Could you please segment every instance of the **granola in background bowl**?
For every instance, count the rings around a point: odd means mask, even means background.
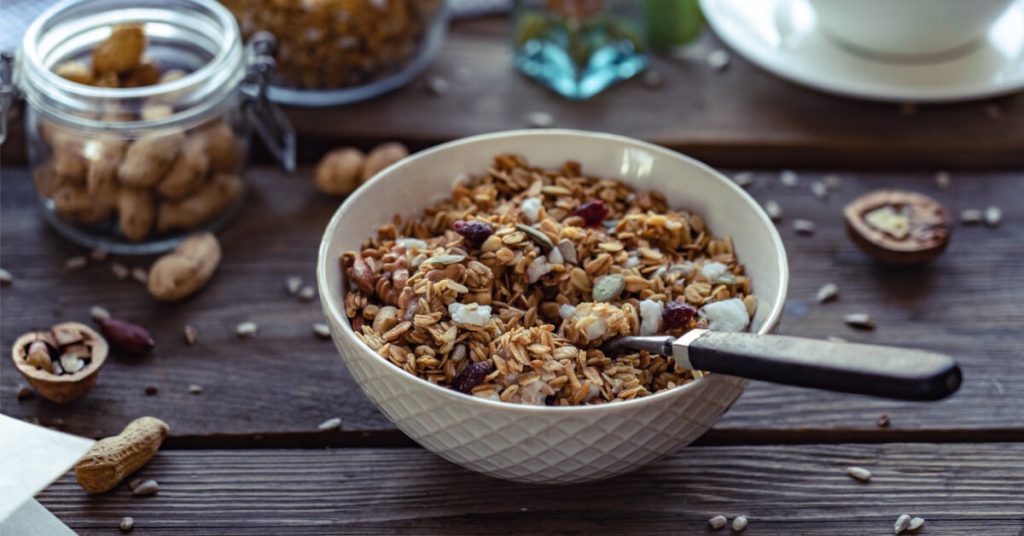
[[[347,284],[343,307],[357,337],[392,364],[429,382],[482,398],[534,405],[592,405],[638,398],[695,381],[704,374],[677,367],[673,358],[640,353],[610,358],[597,349],[604,340],[621,335],[681,334],[693,328],[744,330],[755,313],[757,301],[743,267],[736,259],[731,238],[713,236],[700,215],[670,209],[661,193],[636,191],[618,180],[587,176],[579,163],[569,161],[555,169],[532,168],[523,157],[499,154],[487,172],[456,186],[450,196],[411,220],[397,217],[358,250],[343,253],[341,261]]]

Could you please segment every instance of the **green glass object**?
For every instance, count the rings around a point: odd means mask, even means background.
[[[516,66],[521,72],[570,99],[587,99],[615,83],[629,78],[646,68],[648,48],[643,0],[518,0],[515,6],[513,30],[513,44]]]
[[[645,0],[646,15],[651,46],[656,50],[663,50],[692,41],[701,34],[705,25],[705,21],[698,0]]]

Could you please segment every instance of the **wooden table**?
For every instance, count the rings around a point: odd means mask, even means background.
[[[309,326],[323,317],[318,303],[303,303],[287,295],[282,282],[292,274],[312,282],[320,233],[339,202],[314,192],[306,166],[293,178],[260,164],[247,173],[254,191],[240,219],[221,235],[225,258],[209,289],[180,304],[158,304],[136,283],[116,280],[107,261],[73,272],[63,268],[65,258],[86,253],[57,237],[39,218],[27,170],[5,153],[0,211],[0,263],[16,280],[0,292],[0,343],[8,348],[20,333],[66,320],[86,320],[92,304],[149,327],[158,342],[152,357],[111,360],[92,393],[77,403],[60,407],[37,397],[17,402],[18,375],[7,358],[0,366],[0,408],[7,414],[93,438],[117,433],[132,418],[149,414],[166,420],[173,430],[163,449],[140,474],[161,483],[156,497],[132,497],[124,485],[102,496],[87,496],[68,474],[40,495],[41,503],[82,534],[116,534],[121,516],[132,515],[139,534],[532,533],[704,533],[709,516],[748,514],[750,534],[890,534],[897,515],[908,512],[928,519],[924,534],[1020,535],[1024,529],[1024,367],[1020,366],[1024,292],[1020,279],[1024,234],[1024,189],[1021,96],[1003,99],[1004,115],[996,121],[981,113],[979,103],[920,110],[919,116],[902,117],[896,107],[847,101],[806,91],[776,80],[736,58],[724,74],[664,60],[658,63],[669,82],[657,91],[632,82],[584,103],[566,103],[510,73],[497,19],[459,23],[435,71],[453,77],[459,64],[483,74],[437,98],[414,86],[365,105],[326,112],[339,121],[316,120],[320,111],[292,110],[312,157],[330,140],[363,144],[397,138],[421,147],[470,133],[521,126],[525,111],[547,110],[567,125],[628,133],[694,152],[727,169],[759,165],[750,192],[761,201],[776,199],[786,210],[781,229],[793,273],[782,333],[931,348],[957,355],[966,376],[960,394],[939,404],[904,403],[755,383],[719,424],[692,447],[636,473],[586,486],[544,487],[511,484],[468,472],[416,447],[370,404],[345,369],[330,342],[315,338]],[[1000,227],[958,227],[948,251],[930,266],[899,270],[878,267],[844,238],[840,208],[862,192],[881,187],[904,187],[933,195],[953,210],[1001,205],[1006,219]],[[842,176],[842,187],[825,201],[813,197],[808,185],[828,172]],[[936,167],[988,164],[987,169],[953,172],[953,187],[944,191],[933,185]],[[870,312],[880,323],[874,332],[853,331],[840,318],[851,312]],[[812,296],[826,281],[840,284],[840,300],[820,306]],[[806,165],[798,189],[780,185],[778,170]],[[809,218],[819,225],[814,236],[798,236],[788,224],[795,218]],[[233,330],[243,320],[260,324],[257,337],[240,341]],[[875,474],[867,485],[846,475],[849,465],[865,466]],[[185,323],[198,327],[200,343],[188,347],[181,336]],[[341,430],[318,432],[319,422],[341,417]],[[147,266],[152,259],[119,258],[129,266]],[[886,428],[875,423],[883,413],[892,421]]]

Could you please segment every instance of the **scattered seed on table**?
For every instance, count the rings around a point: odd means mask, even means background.
[[[315,298],[316,294],[315,289],[311,286],[304,286],[300,291],[297,296],[300,301],[307,302],[311,301]]]
[[[121,519],[119,526],[119,529],[123,532],[130,532],[134,527],[134,520],[131,516],[126,516]]]
[[[835,174],[829,174],[822,177],[822,182],[829,191],[834,191],[839,189],[841,185],[842,180],[840,176]]]
[[[862,467],[852,466],[847,468],[847,473],[853,478],[861,482],[869,482],[871,478],[872,474],[868,469]]]
[[[706,60],[708,65],[713,69],[720,72],[725,70],[729,66],[730,60],[730,55],[724,50],[720,49],[716,49],[708,53]]]
[[[847,339],[841,337],[835,336],[829,336],[828,335],[827,340],[833,342],[844,343],[848,342]]]
[[[783,213],[781,206],[774,200],[770,200],[765,203],[764,208],[767,214],[772,221],[781,221]]]
[[[189,392],[194,395],[198,395],[202,393],[203,392],[203,388],[199,385],[195,384],[190,384],[189,387]]]
[[[914,531],[920,529],[925,523],[925,519],[921,517],[913,517],[910,521],[907,527],[907,531]]]
[[[890,418],[888,414],[882,413],[876,421],[876,426],[884,428],[890,426]]]
[[[982,108],[984,115],[991,119],[998,119],[1002,118],[1003,114],[1002,109],[998,105],[989,103]]]
[[[6,286],[11,284],[13,281],[13,276],[6,270],[0,267],[0,285]]]
[[[34,391],[31,387],[21,384],[23,385],[19,385],[16,396],[19,401],[30,398],[34,395]]]
[[[146,269],[139,267],[132,269],[131,274],[132,279],[137,282],[144,285],[148,285],[148,272]]]
[[[985,209],[984,214],[984,220],[986,224],[990,227],[996,227],[1001,223],[1002,219],[1002,212],[1000,208],[996,206],[990,206]]]
[[[190,325],[186,325],[183,329],[183,335],[185,342],[189,345],[194,345],[198,340],[198,334],[197,330],[194,326]]]
[[[934,179],[936,187],[940,189],[945,190],[949,189],[952,183],[951,175],[948,171],[941,170],[937,172]]]
[[[962,223],[966,225],[972,225],[977,224],[981,222],[983,218],[983,214],[981,210],[977,209],[966,209],[961,212],[960,218]]]
[[[828,188],[823,181],[816,181],[811,183],[811,190],[813,194],[817,197],[822,200],[827,199],[829,192]]]
[[[101,306],[96,305],[90,308],[90,315],[92,319],[96,322],[100,323],[111,318],[110,313],[106,309]]]
[[[709,525],[712,529],[717,530],[723,528],[728,522],[727,518],[721,515],[717,515],[709,519],[708,522]]]
[[[131,492],[133,496],[144,496],[153,495],[158,492],[158,484],[155,480],[147,479],[136,485]]]
[[[239,337],[244,338],[252,337],[257,333],[258,329],[258,325],[253,322],[244,322],[237,325],[236,329],[236,333]]]
[[[326,323],[314,323],[312,326],[312,330],[317,337],[324,339],[330,339],[331,335],[329,327]]]
[[[905,514],[901,514],[897,519],[894,524],[894,534],[898,535],[906,530],[909,526],[911,518],[910,516]]]
[[[111,271],[116,278],[120,280],[125,280],[129,277],[131,272],[129,268],[123,264],[118,262],[113,262],[111,265]]]
[[[434,75],[429,77],[426,84],[426,88],[429,93],[436,96],[441,96],[449,92],[450,86],[448,80],[441,76],[437,75]]]
[[[98,262],[102,262],[106,260],[108,256],[108,252],[104,250],[98,249],[93,249],[90,253],[90,258],[94,261]]]
[[[84,256],[79,255],[68,258],[65,262],[65,268],[68,270],[80,270],[86,267],[88,263],[88,259]]]
[[[753,184],[755,181],[755,177],[754,173],[750,172],[740,172],[733,176],[734,182],[741,187],[746,188]]]
[[[130,490],[133,490],[141,484],[141,483],[145,480],[141,478],[137,478],[132,480],[131,480],[128,485]]]
[[[799,182],[799,176],[794,171],[790,170],[785,170],[780,173],[779,179],[781,183],[785,186],[790,188],[794,188],[798,186]]]
[[[285,279],[285,288],[287,292],[291,295],[296,295],[299,291],[302,285],[302,278],[298,276],[290,276]]]
[[[746,516],[740,515],[735,518],[732,522],[732,530],[738,532],[742,532],[746,528],[748,524],[748,520]]]
[[[825,303],[836,299],[839,295],[839,290],[837,285],[830,282],[822,286],[816,293],[816,298],[819,303]]]
[[[912,102],[903,102],[900,106],[900,114],[904,116],[911,116],[916,114],[918,109],[916,103]]]
[[[641,81],[647,88],[654,89],[660,89],[664,84],[664,78],[659,71],[652,69],[647,69],[641,77]]]
[[[869,315],[865,313],[854,313],[845,315],[843,319],[846,324],[856,328],[869,330],[874,329],[875,325],[876,325],[874,319]]]
[[[526,115],[527,125],[532,128],[550,128],[555,124],[555,120],[553,116],[546,112],[531,112]]]
[[[324,421],[318,425],[318,430],[323,431],[328,431],[333,430],[340,429],[341,425],[341,419],[336,417]]]
[[[157,386],[153,385],[149,385],[145,386],[144,391],[145,395],[149,396],[153,396],[157,395],[159,391]]]
[[[795,231],[799,234],[806,235],[810,235],[814,233],[816,228],[814,223],[812,221],[804,219],[797,219],[792,222],[792,226]]]

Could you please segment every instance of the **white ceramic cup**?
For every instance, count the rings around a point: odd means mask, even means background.
[[[813,8],[819,24],[831,37],[851,47],[875,54],[908,57],[942,55],[967,47],[984,36],[995,21],[1016,0],[807,0]]]
[[[346,199],[327,226],[319,251],[317,277],[320,297],[337,349],[353,377],[376,406],[403,432],[432,452],[469,469],[500,478],[534,483],[569,483],[608,477],[629,471],[680,449],[706,432],[742,394],[747,380],[715,374],[686,385],[627,402],[592,406],[554,407],[508,404],[465,395],[412,376],[378,355],[355,336],[343,308],[344,285],[338,259],[344,251],[356,250],[395,214],[413,216],[435,201],[449,195],[455,182],[487,170],[496,154],[509,153],[524,155],[534,166],[557,167],[567,160],[580,161],[586,174],[619,179],[638,189],[664,192],[670,206],[700,213],[716,236],[731,235],[739,261],[744,264],[759,300],[751,329],[763,334],[774,330],[781,315],[788,282],[787,261],[779,233],[755,200],[729,179],[700,162],[664,148],[620,136],[567,130],[529,130],[482,135],[455,141],[416,154],[381,171]]]

